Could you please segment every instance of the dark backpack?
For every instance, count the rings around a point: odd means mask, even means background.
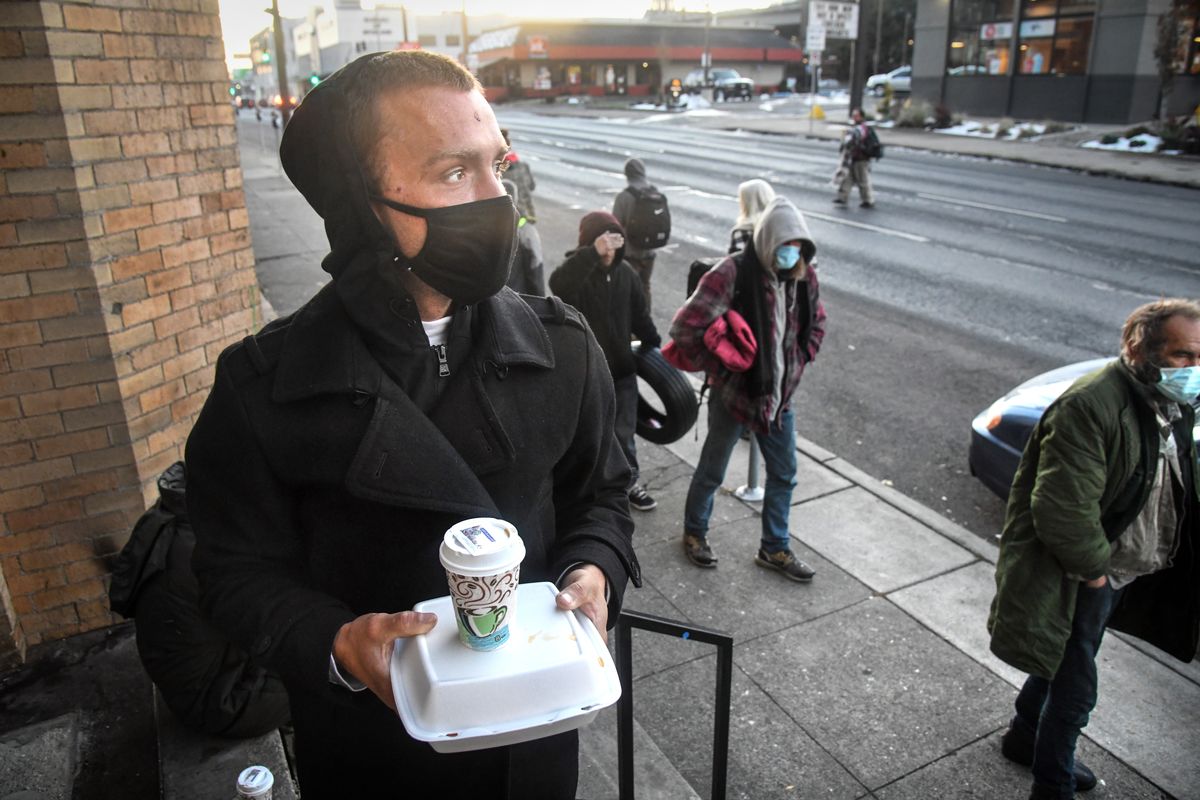
[[[691,297],[694,293],[701,277],[723,260],[722,256],[716,258],[710,258],[700,259],[693,261],[689,268],[687,278],[687,297]]]
[[[668,243],[671,229],[670,210],[665,196],[654,187],[638,189],[629,186],[628,190],[634,196],[634,206],[626,226],[626,240],[637,249],[644,250],[660,248]]]
[[[868,127],[866,138],[863,147],[866,156],[871,159],[880,159],[883,155],[883,147],[873,127]]]

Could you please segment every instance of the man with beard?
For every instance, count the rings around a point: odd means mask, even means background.
[[[1004,757],[1032,768],[1031,800],[1066,800],[1097,785],[1093,772],[1074,758],[1076,743],[1098,698],[1096,657],[1107,627],[1135,635],[1183,661],[1194,660],[1200,635],[1200,561],[1196,552],[1200,530],[1200,487],[1193,434],[1194,404],[1200,394],[1200,302],[1175,298],[1146,304],[1129,315],[1122,332],[1120,359],[1077,381],[1047,409],[1031,435],[1013,482],[996,570],[997,591],[988,621],[992,653],[1029,675],[1016,698],[1014,718],[1001,743]]]
[[[577,313],[553,299],[523,299],[504,286],[513,254],[517,213],[500,184],[506,146],[477,80],[453,60],[420,50],[360,57],[314,89],[295,112],[284,134],[280,156],[287,175],[324,220],[332,251],[321,264],[333,279],[297,312],[223,353],[210,395],[187,444],[189,510],[198,541],[194,561],[206,610],[217,625],[282,677],[290,696],[301,788],[306,798],[362,796],[574,798],[577,774],[577,736],[572,732],[524,744],[445,755],[408,736],[395,711],[388,663],[394,640],[455,622],[412,612],[414,604],[449,591],[437,554],[444,530],[467,517],[499,517],[515,524],[526,546],[520,579],[557,582],[559,608],[582,610],[603,632],[619,610],[627,579],[639,581],[625,491],[630,473],[613,434],[613,393],[602,353]]]

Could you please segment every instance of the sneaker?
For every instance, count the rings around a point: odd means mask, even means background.
[[[798,560],[790,550],[786,550],[771,554],[767,554],[764,550],[760,548],[755,559],[756,564],[765,568],[776,570],[791,580],[804,583],[810,582],[815,574],[814,570],[802,561]]]
[[[841,206],[846,206],[848,201],[838,198],[836,198],[832,201],[834,205]]]
[[[875,204],[872,202],[864,202],[866,201],[860,203],[860,207],[865,209],[869,209],[874,208]]]
[[[657,506],[656,500],[648,494],[642,485],[638,484],[628,491],[628,498],[630,506],[637,510],[645,512],[652,510]]]
[[[683,544],[686,557],[695,565],[704,568],[715,568],[718,560],[707,542],[706,538],[684,533]]]

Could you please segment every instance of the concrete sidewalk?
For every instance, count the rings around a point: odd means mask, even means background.
[[[740,502],[730,492],[745,481],[748,445],[740,443],[716,506],[710,540],[721,559],[717,570],[700,570],[686,561],[680,544],[684,498],[706,428],[703,408],[697,432],[666,448],[638,443],[643,477],[660,506],[635,517],[637,550],[646,586],[627,595],[627,607],[728,632],[736,637],[728,792],[730,798],[1025,798],[1031,781],[1028,771],[1004,760],[998,749],[1022,675],[988,653],[985,623],[992,592],[996,548],[809,442],[798,438],[800,468],[790,523],[796,553],[818,571],[812,585],[798,585],[753,564],[760,530],[757,505]],[[1133,641],[1110,634],[1101,653],[1101,699],[1077,751],[1104,782],[1088,796],[1120,798],[1200,798],[1200,667],[1145,652]],[[702,798],[709,796],[715,655],[706,645],[634,631],[634,716],[656,746]],[[616,797],[586,785],[579,794],[586,800]]]

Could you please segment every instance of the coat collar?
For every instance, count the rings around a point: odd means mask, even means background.
[[[284,403],[320,394],[362,392],[378,396],[387,382],[383,371],[345,311],[330,283],[295,314],[288,328],[272,391],[273,401]],[[518,365],[554,368],[554,356],[548,333],[535,312],[508,287],[477,305],[479,327],[474,342],[475,357],[503,368]]]

